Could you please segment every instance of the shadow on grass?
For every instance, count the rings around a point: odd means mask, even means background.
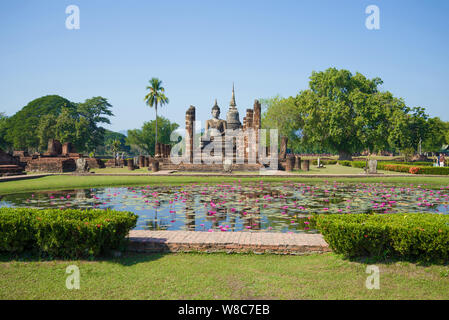
[[[48,255],[40,254],[37,252],[28,251],[19,254],[4,252],[0,252],[0,263],[13,262],[67,262],[74,261],[97,262],[107,262],[116,263],[125,266],[132,266],[140,263],[156,261],[169,253],[139,253],[126,251],[122,252],[120,256],[116,256],[116,252],[107,253],[96,257],[90,256],[91,257],[75,258],[53,257]]]
[[[361,257],[350,257],[341,255],[343,256],[340,257],[344,260],[357,263],[369,265],[372,264],[381,263],[387,265],[391,265],[402,262],[415,264],[419,266],[425,267],[429,267],[433,265],[445,266],[449,266],[449,261],[444,259],[430,259],[419,257],[383,257],[381,256],[377,257],[373,256],[367,257],[369,256]]]

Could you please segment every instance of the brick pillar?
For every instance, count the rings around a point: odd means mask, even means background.
[[[130,170],[134,170],[134,162],[132,158],[130,159],[128,159],[127,163],[129,171]]]
[[[138,164],[139,162],[139,167],[142,168],[145,166],[145,157],[143,156],[139,156],[139,160]]]
[[[281,137],[280,154],[280,159],[282,160],[286,158],[287,148],[288,138],[283,136],[284,137]]]
[[[253,110],[251,109],[247,109],[246,112],[246,117],[243,119],[246,119],[246,130],[254,128],[252,127],[253,119]],[[247,137],[245,137],[245,146],[244,148],[245,160],[246,158],[245,162],[248,163],[249,157],[249,144],[250,146],[249,136]]]
[[[295,157],[291,156],[288,156],[286,160],[285,171],[292,171],[294,167],[295,163]]]
[[[160,155],[160,144],[158,143],[156,143],[155,148],[155,157],[159,157]]]
[[[301,169],[304,171],[309,171],[310,165],[310,160],[302,160],[301,163]]]
[[[297,170],[301,170],[301,157],[297,155],[295,157],[295,162],[294,169]]]
[[[193,148],[194,130],[195,112],[195,108],[194,106],[190,106],[186,113],[186,136],[185,147],[186,151],[185,158],[189,163],[193,163]]]
[[[254,102],[253,126],[255,133],[255,143],[253,147],[256,153],[256,162],[258,162],[259,152],[259,130],[261,127],[261,106],[260,102],[256,99]]]

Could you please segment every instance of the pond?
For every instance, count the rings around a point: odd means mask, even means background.
[[[25,193],[0,196],[0,206],[46,208],[93,208],[123,210],[135,212],[139,217],[136,229],[159,230],[233,231],[305,232],[310,233],[316,232],[309,218],[312,214],[345,213],[355,214],[372,212],[376,213],[417,212],[449,214],[449,186],[433,189],[424,185],[392,186],[381,184],[360,184],[328,183],[309,185],[302,183],[270,183],[258,182],[250,184],[241,184],[237,182],[228,184],[195,184],[176,186],[159,186],[96,188],[79,190]]]

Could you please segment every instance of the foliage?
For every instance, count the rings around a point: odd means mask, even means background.
[[[5,150],[9,149],[9,144],[5,141],[5,137],[7,130],[7,125],[8,117],[2,112],[0,112],[0,148]]]
[[[137,216],[130,212],[124,212],[109,210],[85,210],[69,209],[65,210],[51,209],[46,210],[26,208],[0,208],[0,251],[19,253],[28,250],[34,250],[54,256],[78,258],[91,255],[95,256],[110,249],[121,249],[128,233],[136,225]]]
[[[37,134],[39,124],[42,117],[49,114],[55,116],[59,115],[64,107],[70,110],[76,110],[76,105],[75,104],[66,99],[56,95],[49,95],[34,100],[29,103],[19,111],[7,120],[5,140],[10,144],[13,149],[18,150],[38,150],[40,144],[39,137]]]
[[[149,81],[150,85],[145,88],[150,91],[147,94],[144,99],[147,105],[151,107],[155,106],[156,117],[157,121],[158,117],[157,110],[158,105],[162,106],[169,103],[169,99],[165,95],[165,89],[162,85],[162,81],[157,78],[153,78]],[[158,139],[158,122],[156,121],[154,145],[161,140]]]
[[[428,119],[428,134],[426,139],[423,139],[422,146],[422,152],[434,152],[440,150],[441,147],[446,144],[449,144],[449,123],[442,121],[440,118],[437,117]]]
[[[126,139],[128,145],[133,148],[137,148],[141,153],[149,154],[153,156],[155,149],[155,143],[156,121],[152,120],[144,123],[141,129],[128,130],[128,135]],[[158,117],[158,126],[160,134],[159,142],[166,144],[174,144],[170,140],[170,134],[180,126],[176,123],[172,123],[167,119],[163,117]]]
[[[104,135],[105,129],[99,126],[99,124],[106,123],[111,123],[107,117],[113,115],[109,109],[112,107],[105,98],[99,97],[95,97],[78,104],[69,101],[59,96],[54,95],[42,97],[31,102],[14,115],[8,119],[4,129],[6,132],[4,136],[7,143],[15,150],[32,150],[36,151],[45,149],[50,138],[55,138],[63,142],[71,142],[80,152],[91,151],[104,143]],[[3,128],[0,125],[0,137]]]
[[[392,93],[379,91],[379,86],[384,82],[379,78],[369,79],[359,73],[353,74],[347,70],[340,70],[333,68],[320,72],[313,72],[310,78],[309,89],[301,91],[295,98],[282,98],[278,96],[268,99],[261,99],[266,108],[263,114],[263,127],[268,128],[278,128],[281,134],[288,137],[290,146],[297,152],[321,152],[338,153],[341,160],[351,160],[351,154],[367,150],[371,152],[386,151],[416,151],[420,141],[423,141],[423,151],[434,151],[437,146],[447,141],[449,125],[437,118],[429,118],[424,108],[419,107],[409,108],[402,99],[394,97]]]
[[[317,225],[325,240],[334,252],[352,257],[357,256],[393,256],[434,259],[449,259],[449,216],[433,214],[415,213],[417,214],[379,214],[375,215],[365,214],[343,214],[317,215]]]
[[[297,113],[294,98],[282,98],[278,95],[271,98],[265,99],[259,99],[263,109],[262,116],[262,128],[267,129],[272,129],[276,128],[278,131],[278,141],[280,141],[280,136],[284,136],[288,137],[288,144],[291,148],[296,150],[300,142],[298,133],[299,127],[296,115]],[[269,145],[269,135],[267,135],[267,145]]]
[[[419,162],[413,163],[384,162],[378,161],[377,168],[378,170],[393,171],[397,172],[418,174],[433,175],[449,175],[449,167],[433,167],[432,164]],[[344,166],[350,166],[363,169],[366,165],[366,161],[338,161],[338,164]]]

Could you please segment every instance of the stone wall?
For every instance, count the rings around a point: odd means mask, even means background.
[[[27,167],[27,171],[34,172],[43,172],[56,173],[71,172],[76,170],[76,166],[75,159],[71,158],[63,157],[41,157],[37,159],[34,159],[28,163]]]

